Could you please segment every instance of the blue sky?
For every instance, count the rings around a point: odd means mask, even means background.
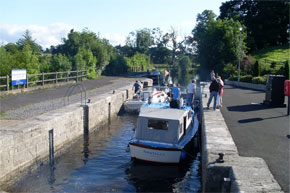
[[[180,36],[184,36],[190,34],[191,30],[194,28],[197,14],[207,9],[212,10],[218,15],[220,5],[226,0],[81,0],[0,0],[0,44],[5,44],[9,42],[16,42],[28,28],[36,42],[45,48],[54,45],[60,44],[62,38],[66,37],[67,33],[73,28],[78,31],[82,31],[85,27],[96,33],[99,33],[101,37],[108,39],[113,45],[124,44],[126,38],[130,32],[145,28],[151,28],[159,27],[164,33],[172,27],[178,30]]]

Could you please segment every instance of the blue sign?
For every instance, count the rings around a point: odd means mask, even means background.
[[[26,69],[13,69],[11,72],[12,82],[12,86],[19,85],[21,85],[26,84],[26,80],[27,74]]]

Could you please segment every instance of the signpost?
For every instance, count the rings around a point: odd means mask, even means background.
[[[21,85],[25,85],[26,83],[27,72],[26,69],[13,69],[11,72],[12,82],[12,86]]]

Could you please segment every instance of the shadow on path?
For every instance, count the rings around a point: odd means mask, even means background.
[[[261,121],[269,119],[273,119],[285,117],[288,115],[281,115],[283,116],[279,116],[264,118],[260,118],[256,117],[258,118],[243,119],[238,121],[240,123],[247,123]]]

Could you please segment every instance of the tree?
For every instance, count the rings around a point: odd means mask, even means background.
[[[248,27],[246,28],[248,36],[246,40],[247,45],[250,49],[250,51],[254,51],[262,48],[279,45],[283,44],[288,43],[289,37],[289,10],[290,6],[289,1],[278,0],[276,1],[255,1],[242,0],[238,1],[230,1],[224,2],[220,8],[220,14],[219,18],[224,19],[232,19],[236,21],[240,21],[244,25]]]
[[[23,38],[20,38],[17,42],[16,44],[18,45],[20,50],[25,49],[23,48],[27,45],[29,45],[33,53],[39,55],[42,51],[42,50],[41,46],[36,43],[35,40],[33,40],[31,35],[29,31],[30,30],[26,30],[24,34],[23,33]]]
[[[85,29],[81,32],[76,32],[72,29],[68,35],[68,38],[63,39],[63,44],[59,45],[55,48],[52,48],[52,54],[59,54],[57,53],[63,54],[69,58],[72,65],[72,70],[89,69],[92,74],[100,75],[104,69],[106,65],[108,65],[112,57],[114,57],[116,51],[113,46],[109,44],[108,40],[104,39],[100,39],[95,33],[91,32],[87,29]],[[93,71],[93,66],[92,62],[96,59],[95,69]]]
[[[35,74],[40,72],[40,65],[38,55],[34,54],[34,53],[31,48],[29,44],[26,44],[23,48],[21,52],[18,52],[20,53],[16,55],[16,68],[23,69],[21,68],[27,69],[27,73],[30,74]]]
[[[84,48],[83,47],[79,49],[77,54],[74,57],[74,65],[75,69],[73,70],[88,70],[88,77],[91,78],[96,78],[96,66],[97,60],[95,56],[94,58],[92,51]]]
[[[149,57],[144,54],[139,53],[137,52],[134,56],[129,58],[125,57],[126,62],[128,66],[132,69],[134,70],[132,71],[145,71],[150,68],[150,66]]]
[[[129,70],[129,66],[128,66],[126,61],[123,56],[118,56],[116,57],[110,61],[110,62],[106,67],[103,73],[105,75],[112,75],[114,76],[127,73]]]
[[[192,45],[195,47],[197,57],[195,58],[200,65],[201,78],[205,78],[211,69],[215,70],[217,72],[223,76],[223,70],[225,65],[229,63],[237,64],[239,53],[240,30],[241,24],[237,21],[230,19],[220,20],[222,19],[215,19],[215,15],[212,11],[206,10],[202,14],[197,15],[197,23],[196,27],[192,31],[193,38],[191,40]],[[243,41],[246,35],[243,31],[241,38],[242,46],[241,52],[243,53],[246,47]]]
[[[192,64],[192,63],[189,57],[188,56],[184,56],[180,58],[179,63],[179,69],[180,73],[179,82],[181,85],[186,85],[188,81],[189,77],[189,70]]]
[[[0,76],[3,76],[10,75],[11,71],[15,65],[15,60],[11,54],[7,51],[6,50],[2,45],[0,48]]]
[[[59,72],[72,70],[72,64],[68,58],[63,54],[59,54],[61,53],[58,54],[54,54],[51,59],[51,69],[49,69],[53,72]]]
[[[171,51],[171,59],[170,64],[174,64],[174,63],[176,59],[178,48],[179,44],[178,46],[177,36],[178,34],[177,30],[172,27],[171,27],[170,31],[164,35],[164,39],[163,37],[166,47],[169,47]]]
[[[130,33],[126,40],[126,45],[135,49],[135,53],[138,52],[144,54],[148,54],[149,48],[154,44],[154,40],[151,34],[151,33],[150,29],[146,28],[142,28],[144,29],[138,30],[135,32],[130,32]]]

